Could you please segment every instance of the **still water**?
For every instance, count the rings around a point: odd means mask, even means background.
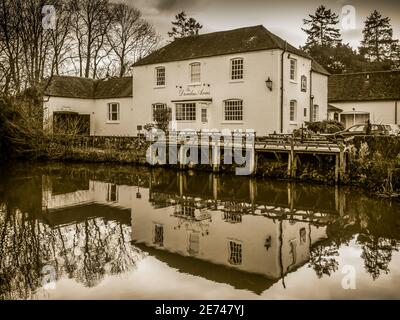
[[[242,177],[182,172],[171,170],[138,168],[126,166],[61,164],[35,165],[17,164],[11,167],[1,168],[0,179],[0,298],[6,299],[315,299],[400,298],[400,202],[374,199],[359,190],[275,181],[265,181]]]

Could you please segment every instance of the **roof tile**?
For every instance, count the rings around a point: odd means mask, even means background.
[[[337,74],[329,76],[328,99],[331,102],[346,101],[363,101],[386,100],[400,100],[400,70],[396,70],[392,71],[364,72],[359,73],[343,74]]]

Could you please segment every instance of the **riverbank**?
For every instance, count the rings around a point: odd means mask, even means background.
[[[400,197],[400,137],[384,136],[360,136],[346,142],[345,148],[346,154],[346,170],[339,184],[357,186],[381,197]],[[136,137],[58,137],[44,140],[34,152],[24,157],[26,158],[47,161],[84,162],[125,164],[149,166],[145,155],[150,143]],[[311,154],[302,157],[297,166],[294,177],[288,173],[288,158],[274,153],[257,153],[257,170],[252,175],[267,179],[302,181],[331,185],[335,184],[335,158],[329,155],[321,156]],[[186,167],[168,165],[169,168],[183,170],[212,171],[216,169],[206,165],[184,166]],[[222,164],[218,168],[219,173],[234,174],[235,166]]]

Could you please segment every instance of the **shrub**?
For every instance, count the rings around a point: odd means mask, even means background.
[[[342,123],[339,122],[334,120],[322,120],[324,121],[312,122],[306,122],[306,125],[307,129],[315,133],[333,133],[341,131],[345,129]]]

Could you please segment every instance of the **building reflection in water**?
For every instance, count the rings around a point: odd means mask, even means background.
[[[374,280],[382,273],[388,273],[392,251],[398,248],[399,222],[392,204],[350,194],[352,201],[346,201],[347,192],[339,189],[283,182],[268,182],[240,177],[185,173],[158,169],[153,170],[131,169],[129,174],[123,175],[108,171],[57,168],[32,177],[9,181],[12,191],[8,193],[6,187],[0,194],[1,206],[0,225],[3,232],[0,256],[1,298],[28,298],[41,287],[42,268],[47,265],[56,266],[57,279],[68,277],[89,287],[96,286],[105,276],[124,273],[135,269],[136,264],[148,254],[176,270],[259,294],[279,280],[285,286],[285,276],[306,264],[313,268],[319,277],[328,276],[337,269],[336,256],[340,245],[348,243],[355,236],[363,251],[362,256],[367,271]]]
[[[134,203],[132,210],[132,238],[135,245],[183,272],[198,274],[202,276],[218,282],[218,275],[224,275],[220,280],[229,283],[238,288],[245,288],[257,292],[261,292],[288,273],[305,264],[309,259],[312,245],[327,237],[325,224],[336,211],[334,200],[331,209],[328,202],[324,202],[329,212],[314,211],[313,204],[307,207],[307,202],[302,202],[302,209],[296,209],[293,202],[297,199],[292,184],[285,183],[262,187],[258,189],[256,180],[247,180],[245,185],[226,181],[226,185],[222,185],[220,176],[211,174],[193,179],[182,173],[178,173],[175,177],[161,175],[151,177],[149,197],[142,203]],[[202,261],[202,268],[195,268]]]

